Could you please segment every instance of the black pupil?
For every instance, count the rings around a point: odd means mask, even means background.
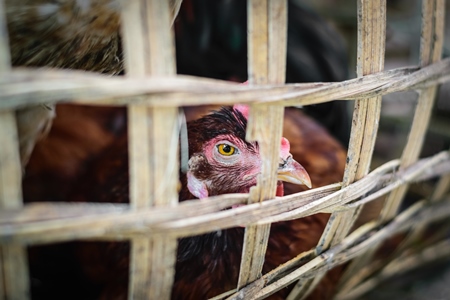
[[[232,150],[231,151],[231,146],[229,145],[224,145],[222,150],[226,153],[230,153]]]

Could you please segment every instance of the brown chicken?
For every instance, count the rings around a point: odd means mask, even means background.
[[[258,172],[259,160],[257,144],[244,141],[246,120],[240,113],[226,108],[188,124],[189,148],[190,158],[188,175],[180,174],[183,185],[180,195],[180,201],[225,193],[248,192],[249,187],[255,184],[254,175]],[[76,295],[85,299],[125,299],[127,294],[129,251],[129,243],[105,243],[81,242],[59,245],[60,253],[52,246],[35,247],[31,252],[31,270],[35,281],[41,284],[32,292],[36,299],[55,299],[62,296],[69,290],[78,290]],[[235,287],[239,270],[244,232],[244,228],[235,228],[182,239],[179,243],[173,299],[205,299],[219,294]],[[298,109],[288,108],[285,113],[284,134],[291,144],[283,140],[281,144],[281,165],[287,166],[282,160],[290,163],[294,172],[283,177],[291,181],[308,183],[308,178],[300,164],[307,170],[313,187],[321,186],[341,181],[345,159],[345,151],[328,133]],[[83,167],[78,180],[67,194],[70,201],[106,202],[128,202],[128,167],[127,138],[124,134],[104,147],[97,157]],[[297,255],[315,246],[328,219],[327,215],[320,214],[294,221],[273,224],[263,271],[265,273]],[[325,278],[324,283],[311,295],[311,299],[329,299],[333,292],[336,273]],[[61,272],[61,264],[77,275],[69,282],[62,283],[63,290],[49,288],[54,285],[50,278]],[[304,186],[284,183],[284,193],[288,194],[305,190]],[[271,297],[282,300],[290,289],[284,289]],[[58,131],[56,123],[49,136],[50,140],[55,137],[53,132]],[[54,148],[54,156],[65,150]],[[238,167],[227,166],[224,170],[222,164],[233,164]],[[62,262],[56,264],[59,255]],[[279,187],[277,194],[281,195],[282,191]],[[205,184],[206,178],[212,182]],[[47,139],[47,146],[52,143]],[[289,150],[294,160],[290,159]]]
[[[175,282],[172,295],[174,299],[204,299],[212,297],[235,287],[239,270],[242,248],[244,228],[234,228],[226,230],[180,240],[177,261]],[[294,155],[294,159],[305,165],[310,175],[314,186],[318,186],[339,181],[342,175],[345,155],[341,147],[311,120],[305,117],[295,109],[287,109],[285,121],[285,132],[292,142],[290,150]],[[223,123],[221,118],[212,118],[213,114],[192,123],[189,129],[189,136],[194,138],[190,145],[191,160],[197,161],[195,153],[200,153],[200,164],[190,165],[187,178],[187,185],[189,192],[184,188],[180,195],[180,200],[191,197],[190,192],[198,197],[195,186],[191,190],[189,182],[190,171],[196,178],[204,178],[211,181],[210,185],[222,193],[239,192],[246,192],[254,182],[248,182],[245,188],[235,182],[241,182],[239,176],[248,172],[241,170],[236,180],[236,174],[232,173],[227,176],[226,171],[208,164],[202,166],[204,156],[203,151],[211,149],[211,140],[219,139],[222,144],[223,137],[216,138],[218,125]],[[316,244],[328,217],[324,215],[316,215],[311,217],[289,222],[280,222],[272,225],[263,271],[265,273],[271,270],[302,252],[313,248]],[[315,299],[329,299],[333,291],[333,285],[329,283],[320,286],[311,297]],[[236,127],[232,129],[233,140],[238,139],[233,145],[248,144],[244,142],[245,127]],[[298,192],[305,187],[290,184],[284,189],[286,193]],[[290,289],[285,289],[270,298],[276,299],[284,299]],[[295,173],[297,178],[302,178],[302,168],[297,167]],[[308,130],[312,134],[317,135],[317,139],[313,138],[309,139]],[[209,135],[205,141],[199,144],[201,137],[205,138],[205,132]],[[240,119],[238,123],[245,124],[246,119]],[[282,156],[280,166],[287,160]],[[285,151],[282,144],[280,154]],[[282,194],[279,188],[276,195]],[[279,168],[278,175],[283,172]],[[217,175],[218,170],[222,175]],[[322,142],[322,146],[317,145]]]
[[[31,157],[25,172],[23,185],[25,201],[61,201],[128,202],[128,162],[125,109],[58,105],[53,126],[48,137],[39,142]],[[13,66],[39,66],[69,68],[115,74],[123,73],[123,63],[120,39],[120,13],[119,0],[70,0],[60,1],[38,0],[5,1]],[[127,289],[129,243],[111,243],[76,242],[30,248],[29,255],[33,299],[112,299],[125,297]],[[202,299],[235,287],[242,247],[243,228],[236,228],[180,240],[173,298]],[[213,58],[213,63],[204,58],[204,38],[200,44],[203,48],[183,50],[183,41],[197,40],[191,36],[205,37],[205,35],[188,29],[209,14],[199,15],[198,9],[203,10],[205,3],[218,4],[220,16],[245,15],[245,9],[221,9],[228,4],[243,5],[243,1],[217,1],[213,2],[187,1],[184,12],[190,24],[181,18],[177,30],[177,61],[179,72],[214,77],[204,73],[198,74],[198,69],[206,66],[213,67],[226,78],[241,81],[245,80],[246,60],[245,37],[245,18],[239,18],[238,31],[231,25],[231,33],[239,32],[240,36],[225,38],[235,51],[236,41],[240,41],[239,53],[225,54],[222,46],[217,46],[218,38],[227,36],[220,32],[209,36],[209,47],[229,58]],[[312,29],[325,29],[321,19],[290,2],[287,79],[293,82],[343,80],[342,76],[303,78],[297,74],[335,73],[328,70],[346,70],[345,61],[330,41],[337,36],[332,34],[324,38]],[[290,154],[308,171],[313,187],[341,181],[345,159],[345,151],[324,129],[297,109],[286,109],[284,136],[290,141]],[[296,221],[273,224],[263,272],[270,270],[299,253],[315,246],[327,220],[328,215],[316,215]],[[185,177],[181,176],[183,186],[180,201],[200,196],[231,192],[200,184],[190,192]],[[335,280],[328,276],[324,283],[310,297],[314,299],[330,299]],[[346,123],[338,117],[346,114],[331,114],[320,108],[325,106],[316,107],[321,118],[335,120],[327,127],[332,130]],[[284,194],[302,191],[302,186],[284,183]],[[205,108],[192,108],[188,110],[188,120],[195,120]],[[230,59],[244,72],[233,70],[224,72],[222,66],[231,66]],[[186,62],[193,62],[193,53],[202,58],[195,61],[195,71],[186,67]],[[228,21],[222,18],[210,18],[221,21],[212,28],[223,28]],[[331,56],[343,62],[343,67],[335,63],[327,65]],[[208,23],[193,28],[209,31]],[[284,297],[289,289],[285,289],[273,297]],[[191,153],[195,148],[195,139],[190,138]],[[244,146],[242,131],[236,135]],[[234,192],[245,192],[249,187],[241,187]],[[191,133],[198,123],[190,123]],[[314,49],[302,50],[305,45]],[[305,34],[295,30],[304,28]],[[217,68],[219,60],[225,63]],[[195,10],[188,10],[193,3]],[[310,41],[317,35],[318,40]],[[301,56],[306,53],[315,55]],[[210,125],[217,129],[219,125]]]

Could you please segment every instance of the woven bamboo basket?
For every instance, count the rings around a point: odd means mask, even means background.
[[[0,267],[0,299],[30,299],[26,246],[80,239],[121,240],[132,241],[129,299],[169,299],[173,281],[177,238],[243,225],[247,226],[245,239],[254,243],[245,243],[239,279],[240,288],[218,295],[217,299],[261,299],[297,281],[289,298],[299,299],[308,294],[330,268],[350,262],[341,280],[336,299],[355,299],[388,277],[450,254],[450,240],[444,238],[417,250],[412,246],[431,223],[450,217],[450,153],[442,152],[423,159],[419,157],[438,85],[450,80],[450,59],[441,59],[444,31],[444,0],[423,0],[422,29],[419,66],[383,71],[385,48],[386,0],[358,0],[358,23],[357,78],[338,83],[285,84],[286,30],[287,2],[283,0],[248,0],[248,35],[249,85],[245,86],[216,80],[175,75],[175,65],[171,23],[182,1],[135,0],[124,2],[121,18],[126,77],[111,77],[68,70],[11,68],[3,0],[0,3]],[[16,111],[55,103],[61,100],[74,103],[127,106],[129,114],[130,205],[49,203],[23,205],[21,191],[21,161],[19,151],[19,137],[20,118],[16,119]],[[178,162],[177,147],[170,147],[178,138],[178,106],[204,104],[250,104],[250,111],[247,138],[258,141],[265,164],[255,193],[214,197],[206,201],[190,201],[178,204],[178,163],[166,165],[157,162],[168,161]],[[277,165],[277,143],[270,142],[280,140],[284,107],[322,103],[337,99],[355,102],[346,169],[343,182],[275,199],[275,181],[273,175]],[[267,274],[260,276],[265,250],[267,239],[271,223],[308,216],[320,212],[331,213],[331,217],[317,247],[295,258]],[[403,90],[418,91],[418,101],[407,142],[400,158],[386,163],[369,173],[380,118],[381,96]],[[431,196],[398,213],[400,205],[410,183],[439,177]],[[362,206],[382,196],[387,196],[379,218],[350,231]],[[408,233],[400,246],[385,262],[373,261],[374,253],[385,240],[401,232]],[[151,151],[141,145],[151,145],[156,139],[160,146]],[[234,210],[223,211],[224,206],[248,204]],[[158,128],[165,128],[164,136]]]

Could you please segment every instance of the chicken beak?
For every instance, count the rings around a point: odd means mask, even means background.
[[[311,181],[309,175],[303,166],[293,159],[291,155],[290,155],[285,159],[280,158],[280,162],[279,167],[277,173],[277,178],[278,180],[292,183],[297,184],[303,184],[310,188],[312,187]]]

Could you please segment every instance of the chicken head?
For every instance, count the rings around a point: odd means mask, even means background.
[[[189,149],[191,156],[188,163],[187,186],[192,195],[200,199],[216,195],[231,193],[248,193],[251,187],[256,185],[258,175],[261,171],[262,160],[260,155],[258,143],[254,142],[246,142],[245,137],[245,131],[247,123],[248,110],[246,106],[236,105],[232,108],[223,108],[194,122],[190,126],[189,137],[190,144]],[[278,181],[277,196],[283,196],[282,181],[305,185],[311,188],[311,182],[309,176],[304,167],[294,160],[290,152],[290,145],[288,139],[282,138],[280,144],[280,155],[278,171]],[[222,125],[219,130],[217,123]]]

